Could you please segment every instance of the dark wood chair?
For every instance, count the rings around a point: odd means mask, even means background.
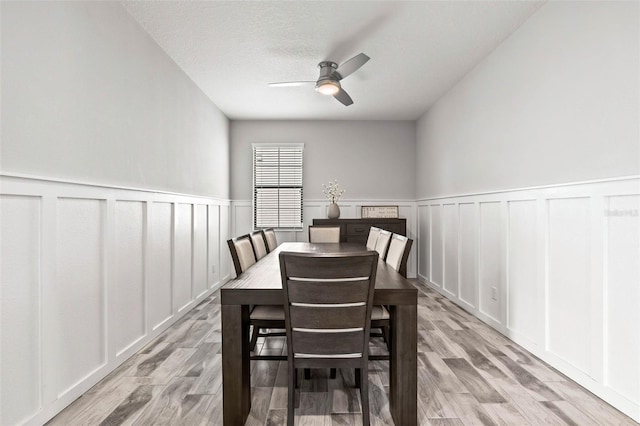
[[[267,243],[264,234],[262,230],[258,230],[251,233],[250,235],[256,258],[258,261],[268,254]]]
[[[235,269],[236,276],[240,276],[243,272],[257,262],[250,235],[248,234],[231,239],[227,241],[228,245]]]
[[[294,426],[296,369],[303,368],[354,368],[360,371],[359,383],[362,405],[363,424],[369,425],[368,378],[368,348],[373,296],[378,259],[378,253],[373,251],[338,254],[296,253],[283,252],[279,255],[284,299],[288,357],[288,426]]]
[[[340,226],[320,225],[310,225],[309,228],[309,242],[314,243],[340,243]]]
[[[407,263],[410,252],[412,246],[413,240],[401,235],[393,234],[390,242],[385,261],[388,264],[401,274],[405,279],[407,275]]]
[[[372,226],[371,225],[366,244],[367,249],[371,250],[375,250],[377,239],[379,235],[380,231],[380,228]]]
[[[401,235],[393,234],[388,245],[386,257],[386,263],[406,278],[406,267],[413,240]],[[372,333],[371,337],[383,337],[389,350],[388,345],[390,341],[390,315],[386,306],[374,306],[372,316],[372,320],[371,329],[380,329],[382,333]],[[371,358],[378,360],[389,360],[389,355],[377,355]]]
[[[264,337],[285,336],[284,331],[276,332],[260,332],[264,329],[284,329],[284,311],[282,306],[264,305],[256,305],[251,308],[249,322],[252,329],[250,344],[250,350],[254,351],[259,337]],[[254,233],[228,240],[228,244],[233,261],[237,277],[256,262],[255,248],[252,235],[261,238],[264,246],[264,240],[261,231],[257,231],[261,234]],[[258,359],[284,359],[284,356],[276,357],[273,356],[265,357],[255,355],[251,358]]]
[[[277,248],[278,245],[276,236],[275,232],[273,228],[263,229],[263,234],[265,238],[267,249],[269,253],[273,251]]]
[[[379,253],[380,259],[386,259],[386,256],[390,240],[391,240],[392,233],[386,230],[380,229],[379,234],[376,240],[375,250]]]

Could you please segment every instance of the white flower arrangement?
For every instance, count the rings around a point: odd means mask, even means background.
[[[331,203],[337,203],[342,195],[346,191],[340,188],[337,179],[332,182],[330,181],[328,185],[322,184],[323,189],[323,193]]]

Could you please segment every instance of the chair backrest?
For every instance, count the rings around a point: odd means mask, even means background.
[[[267,244],[267,249],[269,253],[276,249],[278,244],[275,232],[273,228],[263,229],[264,234]]]
[[[372,226],[371,225],[366,245],[367,249],[371,250],[375,250],[377,239],[379,235],[381,229],[376,227]]]
[[[228,244],[233,261],[237,277],[256,262],[256,259],[250,235],[249,234],[228,240]]]
[[[370,322],[378,256],[374,250],[344,254],[295,253],[286,252],[280,253],[280,267],[284,299],[288,354],[289,359],[296,365],[309,366],[320,364],[328,359],[359,363],[368,359],[368,349]]]
[[[340,243],[340,226],[315,226],[311,225],[309,228],[309,242],[314,243]]]
[[[406,265],[413,241],[407,237],[396,234],[393,234],[389,246],[385,262],[405,277],[406,277]]]
[[[266,240],[264,236],[263,231],[259,230],[260,231],[255,231],[250,234],[252,244],[254,249],[256,260],[262,259],[268,253],[266,245]]]
[[[375,249],[379,254],[381,259],[385,259],[386,257],[388,246],[391,239],[391,232],[381,229],[376,242]]]

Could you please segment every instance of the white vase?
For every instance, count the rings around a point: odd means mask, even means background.
[[[340,217],[340,210],[339,206],[335,203],[331,203],[328,207],[327,215],[329,219],[336,219]]]

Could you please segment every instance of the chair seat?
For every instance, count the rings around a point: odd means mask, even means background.
[[[253,320],[278,321],[285,321],[285,315],[283,306],[279,305],[256,305],[250,314],[250,319]]]
[[[371,320],[373,321],[378,320],[386,320],[390,319],[390,314],[389,312],[384,306],[380,305],[374,305],[372,308]]]

